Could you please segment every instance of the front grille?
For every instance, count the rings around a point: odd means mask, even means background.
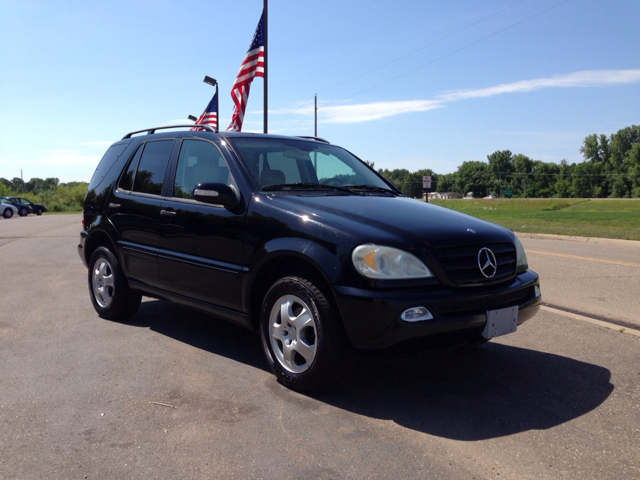
[[[482,313],[489,309],[494,309],[523,304],[532,298],[532,288],[526,288],[501,294],[478,298],[464,299],[447,301],[433,302],[432,307],[439,313],[444,315],[457,314]]]
[[[437,250],[438,258],[450,282],[460,285],[479,284],[489,282],[494,283],[512,278],[515,274],[516,266],[516,253],[514,245],[510,243],[490,243],[492,244],[466,245],[440,248]],[[496,274],[491,278],[486,278],[480,270],[478,263],[478,253],[484,246],[494,253],[497,263]]]

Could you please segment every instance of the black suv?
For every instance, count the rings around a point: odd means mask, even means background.
[[[84,201],[83,226],[78,252],[88,269],[89,294],[99,316],[110,320],[134,315],[143,295],[183,304],[260,332],[265,357],[278,379],[289,387],[304,391],[317,391],[331,386],[347,372],[354,351],[478,345],[493,337],[513,331],[538,311],[541,302],[538,275],[529,270],[523,246],[512,232],[500,226],[403,196],[393,185],[352,154],[321,139],[241,133],[217,133],[205,125],[198,131],[176,131],[174,126],[131,132],[108,149],[93,175]]]

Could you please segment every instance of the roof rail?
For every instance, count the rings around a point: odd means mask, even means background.
[[[298,138],[311,139],[325,143],[329,144],[331,143],[327,140],[320,137],[312,136],[298,136]]]
[[[189,125],[174,125],[158,127],[147,129],[140,130],[129,133],[122,138],[123,140],[130,138],[135,134],[145,132],[149,135],[154,134],[156,130],[176,128],[192,128],[195,126],[202,129],[206,130],[210,132],[215,132],[215,129],[208,125],[202,124],[195,125],[194,123]]]

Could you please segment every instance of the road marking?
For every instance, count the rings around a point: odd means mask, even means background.
[[[640,337],[640,330],[624,327],[592,318],[558,309],[542,305],[540,308],[545,311],[553,313],[570,318],[576,319],[590,323],[613,330],[620,332],[629,334]]]
[[[640,264],[631,263],[618,261],[601,259],[589,257],[585,257],[566,254],[562,254],[542,251],[530,250],[526,249],[526,253],[530,253],[550,256],[554,256],[568,258],[590,261],[611,264],[627,266],[635,267],[640,268]]]

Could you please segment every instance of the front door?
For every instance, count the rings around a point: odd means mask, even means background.
[[[243,260],[243,240],[244,212],[234,213],[224,208],[202,203],[193,199],[193,190],[198,183],[217,182],[235,186],[224,158],[217,146],[212,142],[196,139],[183,139],[176,164],[172,197],[163,199],[162,208],[167,214],[163,217],[162,226],[161,251],[157,259],[164,289],[184,296],[232,310],[240,310],[240,276]]]

